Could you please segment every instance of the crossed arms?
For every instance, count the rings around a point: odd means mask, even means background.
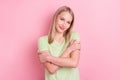
[[[55,57],[51,56],[49,51],[43,51],[38,53],[40,53],[39,56],[40,62],[42,62],[50,74],[54,74],[60,67],[68,67],[72,68],[77,67],[78,62],[79,63],[80,49],[80,42],[78,41],[74,41],[76,40],[72,41],[71,43],[62,54],[60,57]]]

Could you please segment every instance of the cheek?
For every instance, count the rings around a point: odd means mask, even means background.
[[[63,24],[63,21],[59,20],[57,20],[57,24]]]
[[[69,24],[67,24],[68,29],[71,25]]]
[[[65,30],[67,30],[71,27],[69,26],[65,28],[67,29]]]
[[[70,24],[66,24],[66,28],[70,28],[71,25]]]

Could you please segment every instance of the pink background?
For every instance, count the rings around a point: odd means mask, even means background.
[[[40,63],[36,52],[37,50],[37,39],[48,32],[49,28],[50,21],[56,9],[61,6],[64,5],[70,6],[73,10],[75,14],[76,19],[75,21],[74,30],[78,32],[80,34],[82,47],[81,50],[80,62],[79,67],[81,80],[120,80],[120,4],[119,6],[120,2],[119,0],[51,0],[0,0],[0,80],[44,80],[44,72],[43,67]]]

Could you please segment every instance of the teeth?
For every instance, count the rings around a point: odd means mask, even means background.
[[[59,26],[60,28],[60,29],[64,30],[63,26]]]

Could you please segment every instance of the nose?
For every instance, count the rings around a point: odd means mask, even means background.
[[[66,22],[64,20],[63,26],[65,27],[66,26]]]

